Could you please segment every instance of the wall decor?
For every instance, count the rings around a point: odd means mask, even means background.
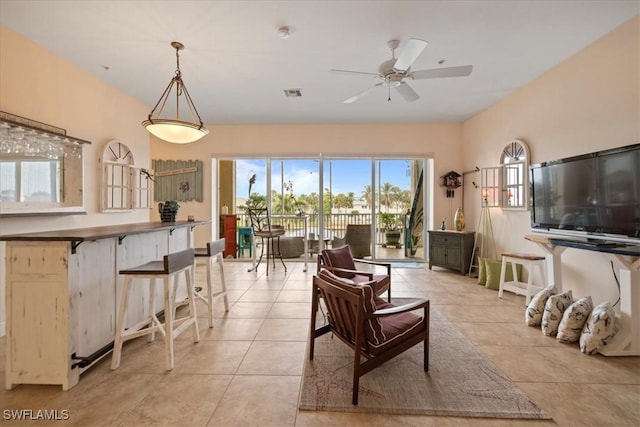
[[[117,140],[111,140],[106,145],[100,158],[101,168],[101,212],[118,212],[129,211],[133,209],[148,209],[152,206],[151,197],[154,179],[153,171],[136,166],[133,152],[124,142]]]
[[[157,159],[152,161],[152,167],[155,172],[154,200],[160,202],[167,200],[188,201],[192,201],[203,202],[203,162],[198,160],[161,160]]]

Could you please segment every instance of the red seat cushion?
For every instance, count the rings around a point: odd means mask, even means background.
[[[387,275],[373,275],[372,280],[369,280],[369,276],[356,274],[350,279],[355,283],[367,283],[373,288],[375,295],[380,295],[389,289],[390,285],[390,277]]]
[[[323,259],[327,266],[351,270],[356,270],[355,263],[348,245],[334,249],[326,249],[322,251]],[[337,275],[344,278],[352,278],[355,273],[340,272],[336,272]]]

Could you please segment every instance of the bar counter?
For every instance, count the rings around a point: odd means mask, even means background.
[[[0,241],[6,241],[6,381],[5,388],[10,389],[19,384],[60,384],[65,391],[77,384],[81,373],[102,357],[109,353],[113,342],[117,306],[123,282],[117,271],[162,258],[166,254],[194,247],[193,228],[211,221],[180,222],[169,223],[152,222],[6,235],[0,236]],[[135,325],[145,318],[148,310],[143,297],[146,285],[132,290],[130,306],[127,311],[127,326]],[[162,299],[158,293],[156,311],[162,310]]]

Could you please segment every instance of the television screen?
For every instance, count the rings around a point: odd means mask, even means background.
[[[612,238],[617,236],[640,239],[640,144],[530,166],[532,229],[556,230],[585,233],[592,237]]]

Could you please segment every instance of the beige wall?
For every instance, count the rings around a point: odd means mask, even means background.
[[[532,163],[536,163],[640,142],[640,18],[636,17],[503,100],[464,123],[464,169],[498,165],[502,148],[510,139],[521,138],[527,142],[531,151]],[[564,284],[573,290],[575,297],[592,295],[595,303],[619,298],[611,269],[609,256],[569,248],[562,256]],[[517,250],[542,253],[536,245],[523,239],[523,235],[530,233],[530,212],[490,209],[498,251]],[[480,204],[480,190],[468,191],[465,196],[466,216],[471,224],[477,224]]]
[[[125,223],[147,222],[149,218],[149,210],[142,210],[130,213],[106,214],[99,213],[98,160],[106,143],[114,138],[124,142],[132,149],[137,164],[149,166],[149,147],[147,131],[139,124],[148,113],[148,107],[108,85],[86,72],[72,65],[38,45],[5,27],[0,25],[0,110],[32,119],[66,129],[69,135],[93,142],[84,148],[84,203],[87,215],[41,216],[0,218],[0,234],[8,234]],[[3,328],[5,305],[3,300],[5,290],[4,261],[0,270],[0,336]],[[0,259],[4,260],[4,242],[0,246]]]

